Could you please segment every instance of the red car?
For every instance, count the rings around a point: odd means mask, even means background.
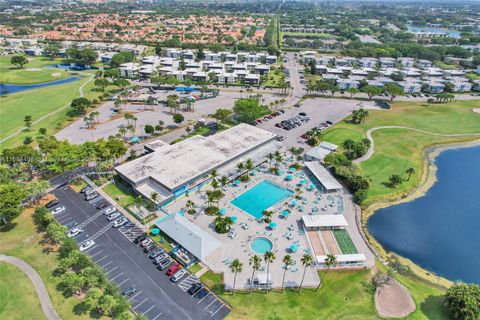
[[[167,276],[171,276],[176,273],[180,268],[181,270],[181,265],[177,263],[178,264],[175,264],[171,266],[167,269],[166,274]]]

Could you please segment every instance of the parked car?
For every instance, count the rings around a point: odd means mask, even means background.
[[[118,212],[113,212],[115,213],[110,214],[107,219],[110,221],[111,221],[121,216],[122,215]]]
[[[171,258],[167,257],[167,258],[163,260],[158,263],[157,269],[162,271],[169,267],[172,262],[173,264],[173,260]]]
[[[178,263],[175,264],[171,266],[167,269],[166,274],[167,276],[171,276],[180,269],[181,269],[181,265]]]
[[[121,295],[127,297],[132,295],[136,293],[137,289],[133,286],[128,288],[124,291],[123,291]]]
[[[46,206],[44,207],[49,209],[59,204],[59,201],[56,199],[50,201],[45,205]]]
[[[84,242],[79,246],[79,250],[82,252],[86,251],[87,250],[95,245],[95,242],[92,240],[88,240]]]
[[[144,247],[144,251],[145,253],[149,253],[153,250],[157,248],[156,244],[154,243],[156,242],[151,242],[151,243],[145,246]]]
[[[89,201],[99,196],[99,194],[95,192],[93,193],[91,193],[85,196],[85,200],[88,201]]]
[[[109,215],[117,210],[115,209],[117,208],[115,208],[111,206],[109,207],[107,207],[104,212],[105,215]]]
[[[127,221],[124,225],[125,228],[131,228],[135,226],[136,225],[132,222],[131,221]]]
[[[84,190],[86,191],[82,193],[87,196],[90,194],[94,193],[95,191],[94,189],[90,187],[91,188]]]
[[[93,189],[91,186],[87,186],[83,188],[82,188],[80,192],[80,193],[84,194],[90,190],[94,190]]]
[[[169,257],[168,253],[164,252],[162,253],[155,258],[153,262],[155,263],[153,264],[157,264],[159,263],[165,259]]]
[[[334,123],[332,121],[328,120],[326,122],[327,124],[331,125]]]
[[[182,278],[183,276],[187,274],[187,271],[185,269],[181,269],[179,270],[173,274],[173,276],[169,279],[173,282],[176,282]]]
[[[187,292],[191,295],[193,296],[194,295],[203,288],[203,284],[199,282],[193,284],[192,285],[188,290]]]
[[[109,206],[109,203],[107,202],[102,202],[100,203],[95,207],[100,210],[103,209],[104,209]]]
[[[144,239],[141,243],[140,243],[142,247],[143,247],[153,242],[153,240],[149,238]]]
[[[134,239],[134,243],[137,244],[145,240],[145,238],[146,240],[148,236],[145,234],[141,234],[143,235],[140,235],[136,238]]]
[[[129,220],[125,217],[122,217],[114,221],[113,225],[111,225],[115,228],[117,228],[122,226]]]
[[[65,206],[61,206],[57,207],[51,210],[51,213],[54,215],[58,214],[66,210]]]
[[[159,248],[154,251],[150,253],[148,257],[151,259],[153,259],[160,255],[161,254],[165,252],[162,248]]]
[[[72,238],[70,237],[74,237],[76,236],[82,232],[83,232],[83,228],[82,230],[80,227],[75,227],[68,231],[67,236],[67,237]]]

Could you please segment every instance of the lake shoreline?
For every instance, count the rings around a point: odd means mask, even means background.
[[[454,149],[470,148],[480,146],[480,140],[477,139],[472,141],[456,143],[443,144],[433,145],[425,148],[422,152],[423,166],[422,175],[419,180],[419,184],[405,195],[391,200],[374,203],[362,211],[362,227],[368,240],[374,249],[377,251],[378,255],[386,259],[393,256],[398,257],[401,262],[409,267],[413,275],[429,282],[434,285],[446,288],[451,286],[453,282],[441,276],[436,275],[433,271],[428,270],[421,267],[410,260],[393,252],[389,252],[368,232],[367,223],[368,218],[374,214],[380,209],[403,203],[407,203],[424,196],[427,192],[437,181],[437,172],[438,168],[435,159],[444,151]]]

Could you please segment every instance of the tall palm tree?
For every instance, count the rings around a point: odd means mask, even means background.
[[[408,175],[407,181],[409,181],[411,177],[411,174],[412,176],[415,172],[415,169],[412,167],[411,167],[407,169],[406,172]]]
[[[237,164],[237,169],[240,171],[238,172],[242,172],[244,169],[244,164],[245,163],[241,162]]]
[[[287,268],[293,264],[293,260],[291,256],[286,254],[282,260],[282,261],[284,264],[284,272],[282,282],[282,294],[284,291],[284,287],[286,272],[289,269]]]
[[[249,264],[252,268],[252,274],[250,284],[249,293],[251,293],[253,287],[253,283],[255,272],[259,270],[261,265],[261,258],[256,255],[252,255],[249,260]]]
[[[304,267],[304,271],[302,277],[301,283],[299,289],[299,293],[301,289],[303,284],[305,275],[306,273],[307,267],[312,267],[313,265],[313,257],[309,254],[304,254],[302,258],[301,257],[301,261]]]
[[[127,133],[127,129],[125,127],[121,127],[119,130],[119,132],[124,139],[125,139],[126,133]]]
[[[229,267],[230,271],[234,273],[234,280],[232,293],[234,296],[235,292],[236,278],[238,273],[243,271],[243,264],[239,259],[235,259],[230,263]]]
[[[270,276],[269,271],[270,263],[274,261],[276,257],[274,253],[270,251],[269,251],[264,254],[264,260],[267,264],[267,279],[266,288],[266,292],[268,295],[269,282]]]
[[[268,153],[266,156],[266,157],[269,161],[270,169],[272,168],[272,163],[275,158],[275,155],[272,153]]]
[[[156,192],[151,192],[150,197],[153,202],[156,203],[159,197],[159,194]]]
[[[328,272],[332,266],[336,266],[338,263],[337,257],[334,254],[328,253],[325,259],[325,264],[327,267],[327,274]],[[322,284],[322,281],[320,281],[318,286],[317,286],[316,290],[317,292]]]
[[[225,187],[228,183],[229,180],[227,176],[222,176],[220,179],[220,184],[223,186],[221,187]]]
[[[216,180],[218,176],[218,170],[214,169],[212,171],[211,169],[210,176],[212,180],[212,181],[216,181]]]
[[[245,163],[245,168],[248,170],[250,170],[254,168],[254,164],[252,160],[251,159],[247,159]]]

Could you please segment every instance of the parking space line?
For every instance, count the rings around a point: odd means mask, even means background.
[[[164,313],[161,313],[159,314],[155,317],[152,319],[150,320],[155,320]]]
[[[96,261],[94,262],[98,264],[100,261],[108,257],[108,255],[106,255],[104,256],[98,260],[97,261],[93,260]]]
[[[117,269],[119,267],[117,266],[116,266],[110,270],[106,272],[107,275],[111,272]]]
[[[125,272],[122,272],[120,273],[114,277],[109,280],[112,281],[123,274]]]
[[[72,217],[68,217],[65,219],[60,220],[62,221],[58,220],[57,219],[58,223],[59,223],[63,225],[64,223],[65,225],[65,222],[70,220],[74,220],[74,218]]]
[[[221,309],[226,305],[222,303],[223,304],[219,307],[221,308],[219,308],[210,316],[212,317]]]
[[[127,278],[127,279],[116,285],[119,287],[129,280],[129,278]]]
[[[136,306],[132,308],[132,311],[139,307],[140,306],[144,303],[149,300],[149,298],[145,298],[142,302],[136,305]]]
[[[142,313],[142,315],[145,315],[156,306],[154,305],[152,305],[149,309]]]
[[[209,305],[206,305],[208,306],[204,308],[204,310],[208,309],[211,305],[217,301],[217,299],[213,300]]]
[[[104,265],[100,267],[104,268],[109,265],[109,264],[113,262],[113,260],[110,260],[110,261],[105,264],[106,265]]]
[[[90,256],[92,258],[102,252],[104,251],[102,250],[101,250],[96,253]]]
[[[199,301],[197,304],[199,304],[206,298],[211,295],[211,293],[210,291],[207,295],[200,300]]]
[[[89,252],[98,247],[96,246],[91,247],[93,248],[88,249],[85,251],[83,252]]]
[[[128,302],[140,294],[141,294],[142,291],[139,291],[138,293],[128,299],[127,302]]]

